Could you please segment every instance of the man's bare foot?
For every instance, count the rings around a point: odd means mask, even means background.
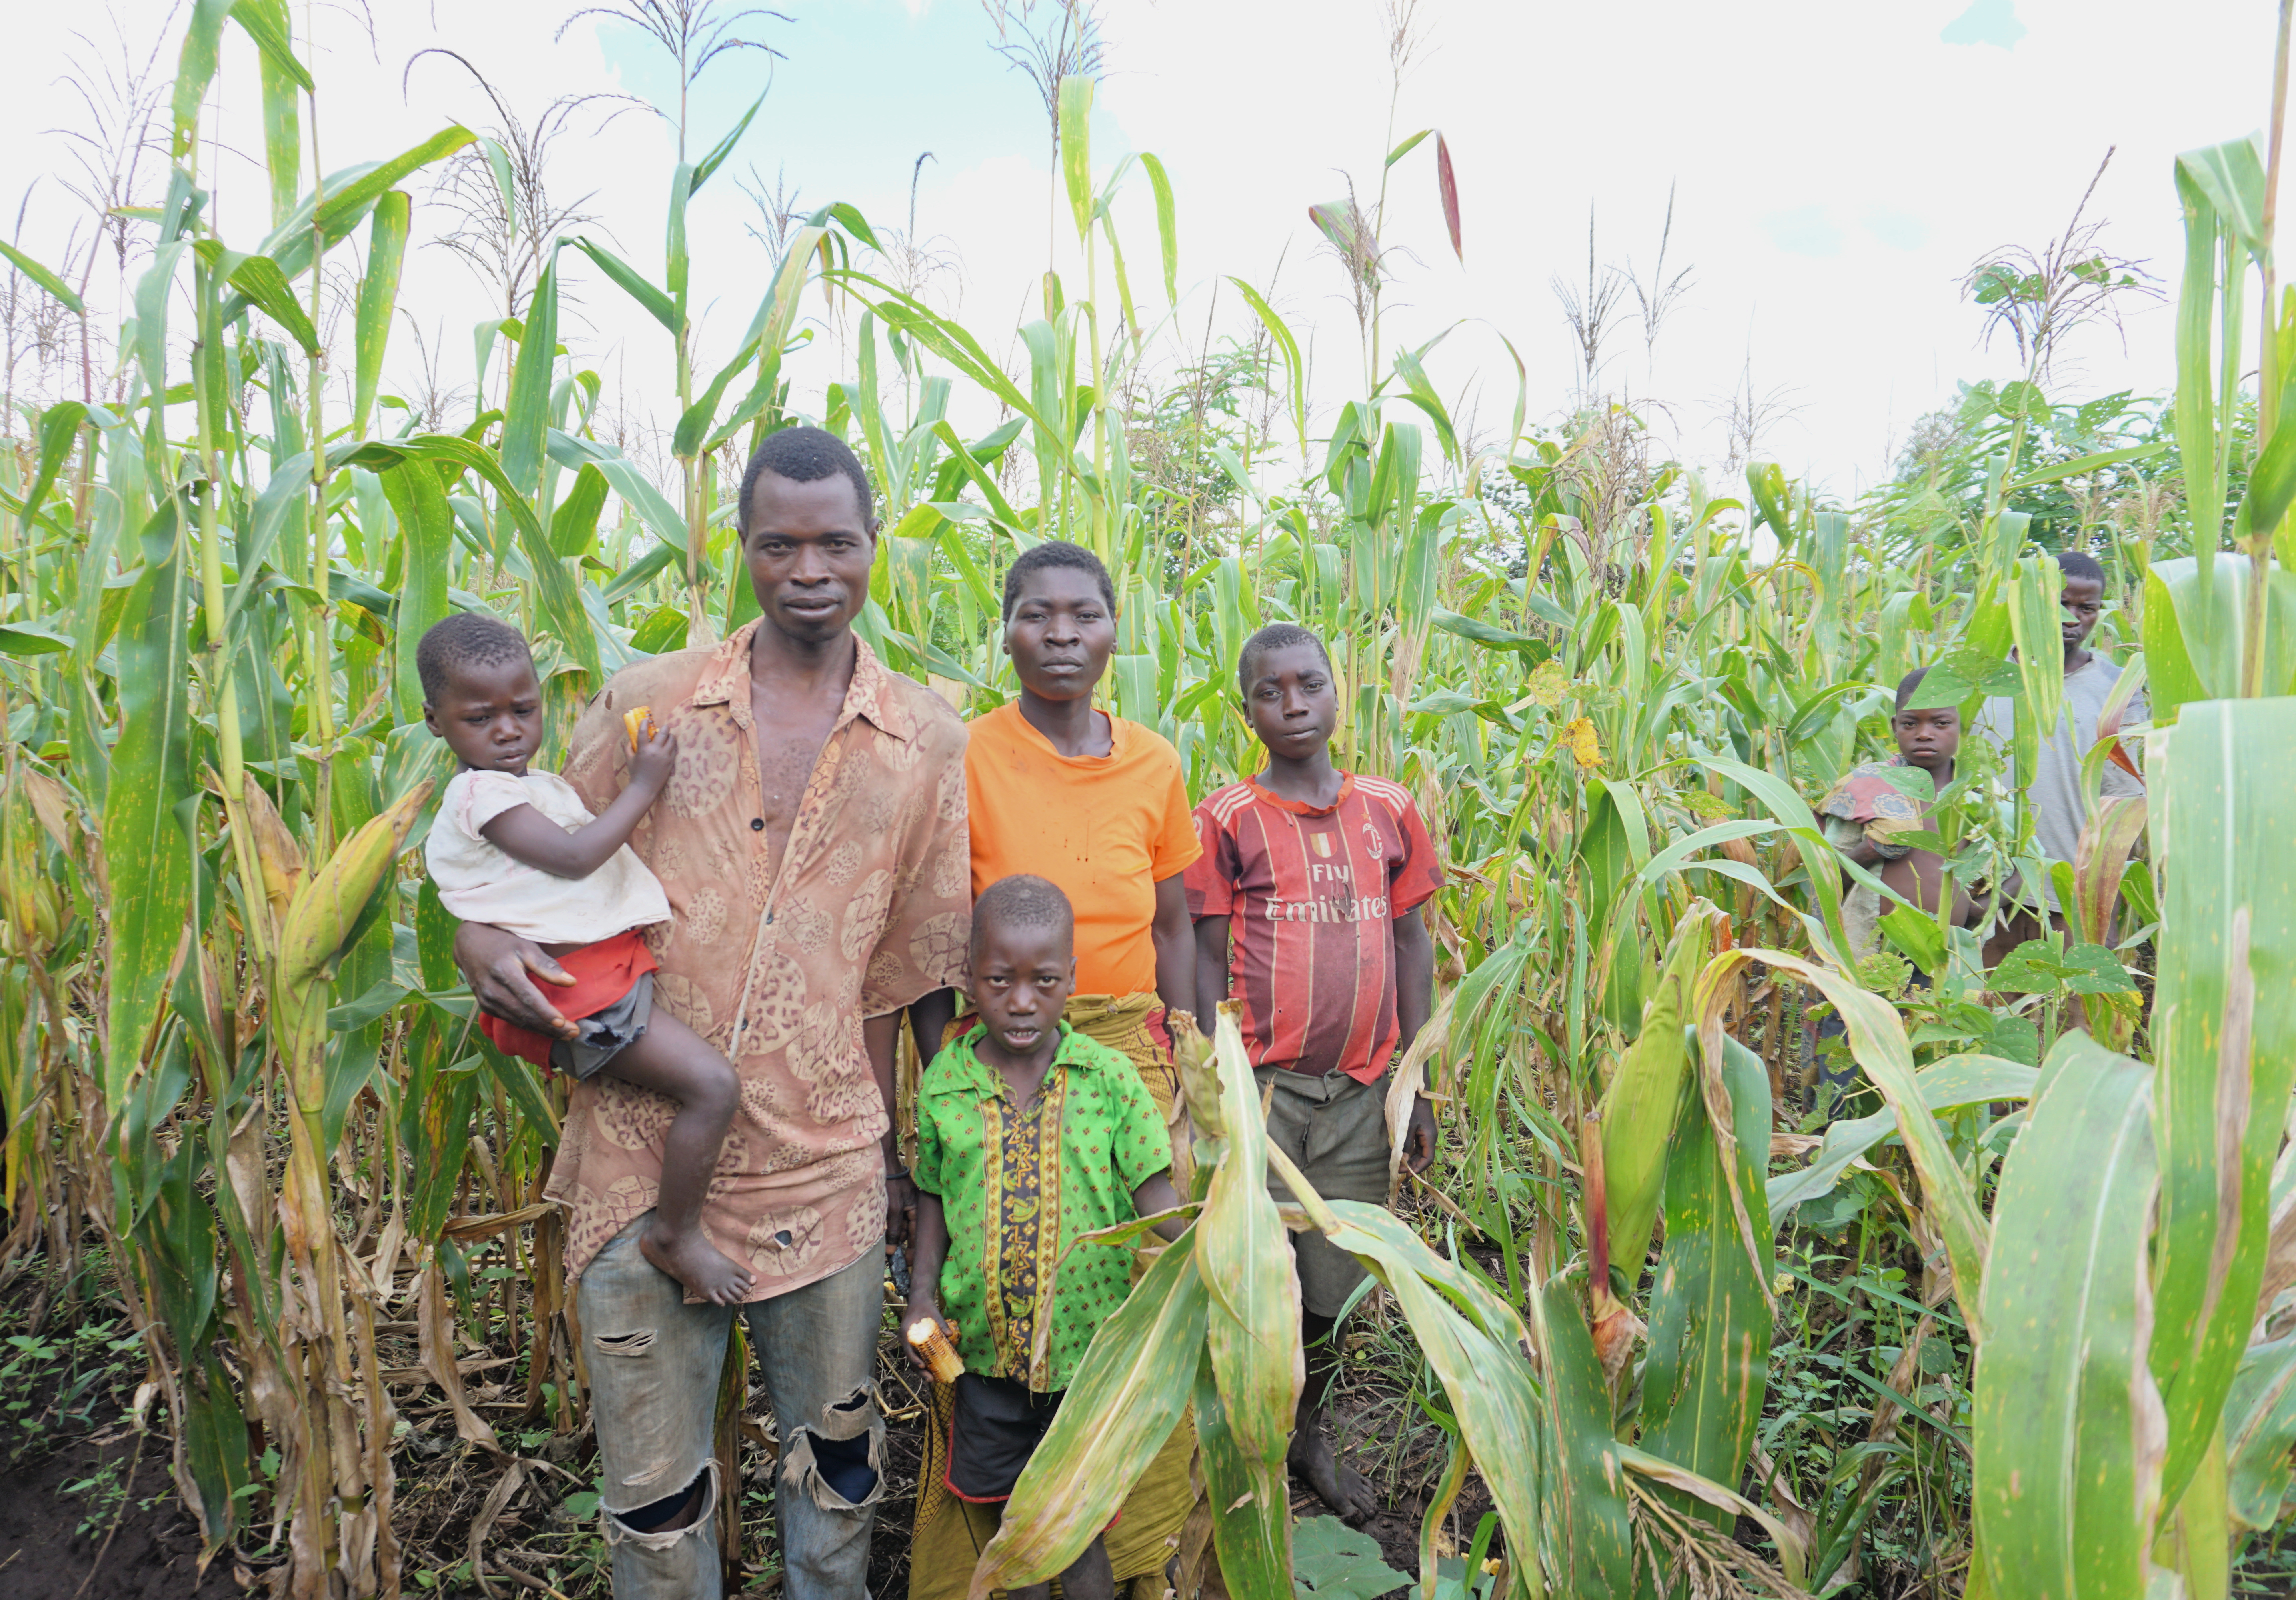
[[[1357,1527],[1375,1515],[1381,1507],[1375,1493],[1363,1475],[1338,1461],[1326,1424],[1320,1418],[1296,1432],[1289,1451],[1289,1465],[1345,1522]]]
[[[745,1301],[753,1282],[751,1273],[714,1248],[698,1227],[681,1234],[652,1228],[641,1236],[640,1248],[647,1261],[676,1280],[690,1292],[713,1305],[734,1305]]]

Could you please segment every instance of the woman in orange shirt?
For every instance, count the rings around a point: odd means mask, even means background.
[[[1072,1026],[1132,1058],[1170,1123],[1177,1100],[1166,1013],[1195,1012],[1193,933],[1183,882],[1185,869],[1201,855],[1179,756],[1156,731],[1093,707],[1092,696],[1116,645],[1114,593],[1107,570],[1095,554],[1075,545],[1048,541],[1022,553],[1005,575],[1004,647],[1021,685],[1019,698],[971,722],[966,760],[973,892],[1014,873],[1040,874],[1061,887],[1076,910],[1076,990],[1064,1014]]]
[[[1116,643],[1114,593],[1106,567],[1086,549],[1055,540],[1022,552],[1006,574],[1004,595],[1004,645],[1022,687],[1018,699],[970,723],[966,764],[973,894],[1013,874],[1037,874],[1061,887],[1074,908],[1076,982],[1062,1017],[1072,1028],[1126,1055],[1142,1075],[1173,1138],[1175,1182],[1185,1194],[1193,1153],[1166,1014],[1194,1010],[1193,933],[1182,879],[1201,851],[1177,751],[1157,732],[1091,706]],[[966,1504],[948,1491],[944,1475],[951,1390],[935,1385],[936,1425],[922,1465],[912,1536],[909,1600],[962,1600],[980,1553],[997,1529],[999,1506]],[[1163,1595],[1165,1560],[1193,1505],[1189,1473],[1195,1432],[1180,1425],[1130,1493],[1105,1542],[1119,1594]]]

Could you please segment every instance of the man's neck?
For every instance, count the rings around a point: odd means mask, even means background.
[[[1023,687],[1018,704],[1021,716],[1063,756],[1075,757],[1105,753],[1101,748],[1103,742],[1089,694],[1069,700],[1052,700]],[[1112,751],[1112,723],[1106,743]]]
[[[2094,653],[2083,646],[2070,646],[2064,651],[2063,673],[2069,676],[2087,667]]]
[[[1264,788],[1283,799],[1318,807],[1336,804],[1344,778],[1331,760],[1327,744],[1310,756],[1297,759],[1280,757],[1271,751],[1257,782]]]
[[[834,688],[840,695],[850,682],[857,660],[857,643],[849,628],[816,642],[794,638],[762,620],[753,634],[749,655],[752,681],[771,681],[802,693]]]

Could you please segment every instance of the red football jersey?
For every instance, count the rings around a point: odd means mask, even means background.
[[[1203,854],[1185,873],[1185,885],[1192,917],[1230,916],[1229,996],[1242,1002],[1242,1031],[1252,1063],[1322,1074],[1335,1069],[1370,1082],[1386,1069],[1398,1037],[1393,918],[1424,903],[1442,884],[1440,863],[1419,813],[1404,788],[1386,779],[1344,774],[1338,800],[1324,809],[1282,799],[1249,779],[1220,789],[1194,808]]]

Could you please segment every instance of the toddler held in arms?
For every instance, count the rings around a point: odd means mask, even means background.
[[[973,1506],[1004,1502],[1052,1424],[1092,1334],[1129,1293],[1130,1252],[1120,1246],[1075,1243],[1078,1235],[1177,1207],[1167,1128],[1129,1059],[1062,1021],[1076,971],[1073,911],[1063,891],[1044,878],[1021,874],[992,882],[974,904],[969,989],[979,1022],[934,1057],[918,1091],[913,1284],[905,1326],[945,1326],[966,1370],[955,1378],[954,1415],[945,1454],[947,1489]],[[1068,1600],[1110,1600],[1114,1569],[1098,1537],[1060,1577]],[[1045,1600],[1049,1582],[1012,1590],[1010,1600]],[[1164,1238],[1177,1237],[1185,1225],[1175,1217],[1155,1226]],[[911,1358],[933,1372],[912,1334]]]
[[[460,919],[492,924],[537,942],[573,977],[554,1004],[576,1025],[576,1037],[554,1038],[482,1013],[479,1025],[502,1050],[584,1080],[602,1071],[676,1102],[678,1111],[665,1136],[660,1187],[641,1250],[647,1259],[701,1300],[723,1306],[744,1301],[754,1281],[750,1271],[715,1249],[700,1227],[699,1212],[740,1092],[734,1069],[714,1047],[652,1002],[655,961],[636,930],[671,917],[662,886],[627,844],[672,774],[676,743],[648,718],[636,733],[627,785],[602,816],[594,816],[561,776],[528,769],[543,735],[541,693],[528,644],[517,631],[492,619],[468,613],[451,616],[425,632],[416,652],[427,726],[448,743],[461,767],[446,789],[426,843],[427,868],[446,908]]]

